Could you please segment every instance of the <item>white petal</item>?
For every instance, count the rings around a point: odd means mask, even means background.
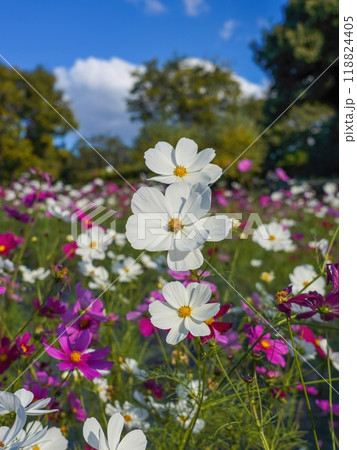
[[[210,176],[202,171],[198,171],[196,172],[190,172],[182,179],[186,182],[192,184],[196,184],[201,183],[205,185],[206,186],[211,183],[211,179]]]
[[[120,437],[124,426],[124,420],[123,416],[119,413],[115,413],[117,414],[112,415],[110,419],[109,418],[107,433],[108,431],[108,440],[109,448],[112,449],[116,449],[120,441]]]
[[[151,251],[162,251],[172,249],[174,248],[174,234],[163,227],[168,221],[166,214],[155,214],[142,213],[130,216],[126,224],[126,237],[132,246],[133,248],[141,250],[144,249]]]
[[[231,230],[232,222],[226,215],[221,215],[209,216],[211,217],[200,219],[205,222],[203,222],[203,227],[209,231],[209,237],[206,239],[209,241],[217,242],[222,240],[226,238]]]
[[[184,225],[188,225],[196,222],[208,212],[211,206],[211,191],[206,185],[202,184],[198,184],[192,186],[188,197],[182,208],[182,213],[183,217],[182,221]]]
[[[210,329],[206,323],[197,321],[191,317],[187,317],[185,320],[185,326],[193,336],[206,336],[210,334]]]
[[[188,331],[185,326],[185,321],[181,320],[178,326],[175,327],[171,329],[166,338],[166,342],[172,345],[176,344],[182,340],[188,335]]]
[[[102,429],[98,421],[94,418],[90,418],[85,421],[83,428],[83,436],[85,440],[90,446],[95,448],[96,449],[100,448],[99,447],[99,435],[100,431],[103,433]]]
[[[217,314],[221,306],[217,303],[208,303],[193,309],[191,317],[199,321],[204,321],[213,317]]]
[[[193,172],[198,171],[206,167],[211,161],[215,156],[215,150],[211,148],[207,148],[207,149],[200,151],[192,161],[191,163],[187,168],[189,172]]]
[[[186,289],[183,284],[177,281],[173,281],[175,282],[170,282],[165,285],[162,290],[162,294],[168,303],[173,307],[177,309],[184,305],[188,305],[189,300],[188,295]]]
[[[202,227],[196,227],[195,224],[186,227],[174,235],[174,248],[176,248],[182,252],[187,252],[195,250],[201,247],[207,239],[209,235],[208,231]]]
[[[193,140],[186,138],[181,138],[178,142],[176,146],[175,153],[175,158],[176,164],[186,167],[191,164],[192,161],[196,155],[198,150],[198,146]]]
[[[190,299],[189,304],[193,309],[198,307],[208,302],[212,296],[212,292],[210,288],[207,284],[194,283],[190,283],[186,288]]]
[[[166,330],[177,326],[182,319],[178,315],[177,310],[168,304],[162,302],[158,300],[149,305],[149,311],[152,316],[150,319],[153,325],[160,329]]]
[[[178,177],[175,175],[160,175],[148,179],[151,181],[155,181],[167,184],[171,184],[181,180],[183,178]]]
[[[13,394],[5,391],[0,391],[0,412],[4,410],[6,413],[11,412],[16,412],[19,407],[21,403],[19,398]]]
[[[213,183],[218,180],[221,176],[223,171],[222,170],[218,165],[212,164],[208,164],[202,171],[205,175],[209,175],[210,179],[210,184]]]
[[[181,252],[176,249],[174,250],[169,250],[167,257],[167,263],[170,269],[176,271],[182,271],[198,269],[202,265],[204,260],[200,249],[195,250],[190,252]]]
[[[190,194],[192,187],[191,185],[184,182],[177,182],[179,183],[174,183],[167,187],[165,194],[166,203],[168,208],[168,211],[171,217],[176,216],[177,217],[181,212],[187,200],[190,196]]]
[[[130,432],[125,436],[120,444],[117,448],[117,450],[142,450],[146,449],[147,444],[147,440],[144,433],[140,430],[135,430]]]
[[[166,204],[164,195],[157,189],[152,187],[141,187],[133,196],[131,203],[131,209],[134,214],[148,212],[146,213],[155,212],[153,213],[167,212]]]
[[[34,394],[31,392],[23,388],[16,391],[15,394],[19,399],[23,407],[25,407],[30,404],[34,397]]]
[[[159,142],[155,147],[148,150],[144,153],[145,162],[148,168],[154,172],[160,174],[167,175],[171,175],[175,167],[174,162],[174,151],[173,147],[169,144],[165,142]]]

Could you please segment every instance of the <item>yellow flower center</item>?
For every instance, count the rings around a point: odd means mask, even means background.
[[[26,353],[27,353],[28,349],[26,345],[22,344],[20,345],[22,346],[20,346],[23,352]]]
[[[277,238],[273,235],[270,235],[269,238],[270,241],[275,241],[276,239]]]
[[[303,284],[304,287],[308,286],[310,283],[309,281],[304,281]]]
[[[41,450],[39,446],[37,445],[36,445],[31,449],[34,450]]]
[[[7,361],[8,357],[7,354],[0,354],[0,362],[4,362]]]
[[[204,322],[208,325],[212,325],[214,322],[214,317],[212,317],[208,319]]]
[[[90,321],[88,319],[84,318],[85,319],[81,319],[79,323],[80,328],[83,328],[81,329],[88,327],[88,326],[90,323]]]
[[[269,273],[265,272],[263,272],[261,276],[261,279],[264,281],[269,281],[271,277],[271,275]]]
[[[75,351],[70,354],[70,359],[72,362],[76,362],[76,363],[80,361],[81,359],[81,353],[77,351]]]
[[[188,172],[186,168],[180,165],[176,167],[173,172],[174,174],[175,175],[182,178],[187,175]]]
[[[278,304],[284,303],[288,299],[288,295],[286,291],[280,291],[275,294],[276,301],[277,299]]]
[[[129,268],[127,267],[125,267],[124,270],[125,273],[129,273]]]
[[[190,317],[192,312],[192,308],[190,306],[184,305],[186,306],[183,306],[178,309],[178,313],[179,317],[183,318]]]
[[[5,445],[1,440],[0,443],[0,447],[3,447],[4,449]]]
[[[187,421],[188,417],[186,416],[182,416],[184,415],[178,417],[178,418],[180,422],[185,423]]]
[[[2,244],[0,246],[0,252],[4,252],[6,250],[6,246]]]
[[[90,246],[92,248],[97,248],[98,245],[96,241],[91,241]]]
[[[270,343],[266,340],[262,340],[261,339],[260,344],[264,349],[267,349],[271,347]]]
[[[176,232],[182,229],[183,227],[181,220],[178,218],[171,218],[168,223],[168,228],[169,226],[170,231],[175,232]]]
[[[124,421],[128,423],[132,421],[132,417],[128,414],[124,414],[123,419],[124,417]]]

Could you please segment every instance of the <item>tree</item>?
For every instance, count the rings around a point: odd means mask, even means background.
[[[145,65],[145,70],[134,73],[137,79],[128,102],[128,107],[135,119],[144,122],[134,143],[134,152],[141,153],[154,145],[161,140],[169,142],[174,146],[182,136],[194,139],[200,148],[213,147],[218,152],[214,162],[226,168],[247,148],[260,132],[255,116],[260,117],[263,101],[243,98],[239,84],[229,68],[217,66],[211,62],[177,58],[166,62],[160,69],[156,60],[151,61]],[[264,142],[258,142],[253,151],[248,151],[245,156],[253,159],[255,171],[259,171],[265,156]],[[238,175],[235,163],[226,174],[235,179]]]
[[[262,125],[268,126],[337,58],[338,54],[338,0],[290,0],[284,11],[285,21],[264,32],[262,45],[253,44],[256,60],[268,73],[272,80],[270,91],[264,110],[265,118]],[[299,173],[314,175],[330,175],[337,172],[338,162],[338,152],[336,146],[328,148],[328,157],[326,157],[326,143],[330,141],[330,146],[337,141],[336,137],[337,127],[332,124],[337,121],[338,101],[338,66],[335,62],[296,102],[289,110],[264,136],[269,148],[267,163],[268,168],[278,165],[302,166]]]
[[[51,172],[56,176],[60,173],[61,167],[65,160],[70,157],[69,152],[57,142],[72,128],[59,116],[65,117],[74,127],[78,126],[69,105],[64,99],[62,91],[55,88],[55,76],[40,67],[32,71],[20,71],[24,78],[39,91],[44,98],[59,112],[57,113],[13,70],[0,64],[0,164],[2,179],[9,179],[14,175],[18,175],[29,167],[35,166]]]
[[[190,59],[175,58],[168,61],[160,68],[156,59],[152,60],[145,64],[145,69],[134,73],[136,81],[131,92],[131,97],[128,101],[128,108],[134,120],[140,120],[145,123],[152,121],[165,121],[170,124],[180,123],[184,125],[203,124],[209,126],[215,123],[218,117],[227,114],[232,114],[238,112],[241,93],[239,83],[232,77],[232,73],[228,68],[224,68],[207,61],[198,62]]]

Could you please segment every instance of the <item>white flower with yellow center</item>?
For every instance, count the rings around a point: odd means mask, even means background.
[[[167,303],[160,301],[155,301],[149,305],[149,311],[151,315],[151,323],[159,329],[170,330],[166,338],[167,343],[174,345],[181,341],[190,333],[194,336],[206,336],[210,334],[210,329],[205,321],[216,315],[221,307],[218,303],[206,303],[210,300],[212,293],[210,288],[207,284],[191,283],[185,288],[180,282],[170,282],[163,287],[162,293]]]
[[[137,276],[142,274],[143,272],[142,266],[138,263],[136,261],[133,257],[125,257],[124,255],[120,255],[114,263],[112,268],[114,273],[119,274],[119,282],[129,282],[137,277]]]
[[[258,244],[266,250],[291,252],[296,248],[292,241],[290,231],[285,229],[282,225],[274,221],[268,224],[261,224],[254,230],[252,240]]]
[[[222,175],[222,169],[218,166],[210,163],[215,156],[215,149],[208,148],[198,153],[198,146],[193,140],[186,138],[181,138],[174,149],[168,142],[158,142],[155,147],[146,151],[144,155],[146,164],[148,168],[159,175],[150,179],[167,184],[171,184],[180,181],[185,181],[192,184],[199,183],[210,184],[216,181]]]
[[[211,191],[203,184],[192,185],[187,183],[175,183],[168,186],[164,195],[157,188],[142,187],[133,196],[131,206],[134,215],[130,216],[126,225],[126,236],[132,247],[139,250],[160,251],[168,251],[167,262],[170,269],[180,271],[195,269],[199,268],[203,262],[203,258],[200,248],[206,241],[220,241],[226,238],[231,228],[231,221],[224,215],[205,217],[211,206]]]

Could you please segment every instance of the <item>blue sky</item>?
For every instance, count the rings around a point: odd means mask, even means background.
[[[106,0],[101,2],[90,0],[63,0],[59,2],[44,0],[13,0],[2,3],[0,35],[0,53],[12,64],[23,69],[31,69],[40,64],[57,74],[60,66],[61,73],[59,85],[72,101],[76,113],[78,108],[79,78],[89,70],[96,74],[105,70],[112,71],[112,66],[103,63],[118,58],[127,72],[126,62],[136,66],[155,57],[162,62],[176,54],[184,56],[228,62],[235,73],[255,84],[262,85],[267,76],[254,62],[250,44],[252,40],[261,40],[261,29],[282,21],[284,7],[288,0],[257,0],[250,2],[239,0]],[[115,63],[115,73],[120,79],[122,71]],[[79,109],[79,119],[82,124],[86,121]],[[78,61],[87,62],[78,70]],[[87,80],[87,90],[93,84],[91,80]],[[107,74],[101,82],[108,82]],[[76,90],[72,85],[76,77]]]

